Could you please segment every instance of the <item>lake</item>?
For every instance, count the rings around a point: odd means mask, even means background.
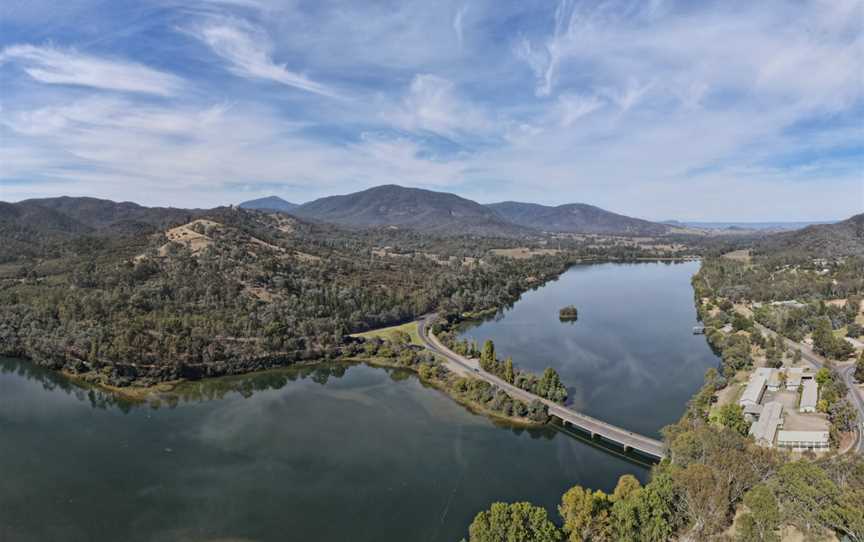
[[[627,264],[615,263],[578,265],[542,287],[524,294],[513,306],[487,321],[465,325],[460,336],[478,341],[493,340],[499,357],[512,356],[517,367],[540,373],[548,366],[556,369],[568,390],[568,403],[578,410],[619,426],[657,438],[661,428],[678,420],[688,400],[702,384],[706,370],[719,362],[703,336],[691,333],[697,319],[690,280],[699,267],[699,262],[652,262]],[[578,308],[578,321],[560,322],[558,310],[571,304]]]
[[[404,371],[341,364],[283,370],[190,384],[153,406],[136,406],[99,391],[78,387],[61,377],[22,360],[0,358],[0,541],[285,541],[458,541],[475,514],[494,501],[528,500],[547,507],[553,516],[561,495],[575,483],[610,491],[621,474],[630,473],[645,481],[647,469],[550,428],[523,430],[500,426],[465,409]],[[689,279],[697,264],[578,266],[544,288],[528,293],[500,318],[465,332],[475,337],[494,337],[500,352],[511,354],[522,367],[556,366],[575,398],[591,414],[638,430],[653,431],[680,415],[688,397],[699,387],[703,370],[716,362],[701,337],[689,335],[695,321]],[[579,306],[580,320],[572,325],[557,322],[557,308],[571,302]],[[599,402],[615,398],[609,409]]]

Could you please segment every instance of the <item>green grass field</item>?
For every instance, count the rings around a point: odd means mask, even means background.
[[[419,334],[417,321],[400,325],[377,329],[361,333],[354,334],[351,336],[366,338],[378,337],[387,340],[391,340],[396,332],[403,332],[408,334],[411,339],[411,343],[420,346],[424,346]]]

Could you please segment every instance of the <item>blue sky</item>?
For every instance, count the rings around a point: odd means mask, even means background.
[[[584,202],[647,219],[718,220],[830,220],[864,212],[864,0],[707,2],[652,0],[621,2],[458,0],[372,2],[265,0],[4,0],[0,6],[0,200],[61,195],[85,195],[157,205],[208,207],[273,194],[298,202],[388,183],[450,191],[484,202],[512,199],[550,204]]]

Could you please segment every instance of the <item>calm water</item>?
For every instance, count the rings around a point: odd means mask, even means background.
[[[701,385],[707,368],[716,366],[718,361],[701,335],[692,335],[692,327],[697,323],[690,278],[698,270],[699,262],[676,263],[593,264],[574,267],[557,280],[524,295],[513,307],[494,319],[467,327],[462,335],[482,343],[486,338],[494,341],[499,357],[512,356],[517,366],[539,372],[549,365],[558,371],[569,392],[569,402],[579,410],[604,420],[647,435],[657,435],[661,428],[679,419],[688,400]],[[577,322],[559,322],[558,309],[569,304],[577,305],[579,317]]]
[[[55,375],[18,360],[0,359],[0,541],[314,541],[456,541],[463,537],[474,514],[494,501],[529,500],[547,507],[553,515],[561,494],[575,483],[610,491],[621,474],[632,473],[644,481],[648,470],[551,429],[527,431],[501,427],[471,413],[404,372],[343,365],[282,371],[191,385],[178,397],[166,398],[159,408],[132,406],[101,393],[76,387]],[[539,291],[528,293],[502,320],[481,325],[468,333],[480,337],[491,336],[524,367],[556,366],[585,410],[635,429],[653,431],[679,416],[688,397],[699,385],[704,368],[715,362],[702,338],[689,335],[694,317],[688,280],[696,264],[671,266],[645,264],[579,267]],[[557,308],[572,301],[580,307],[580,321],[572,326],[557,322]]]
[[[629,472],[644,480],[648,471],[551,429],[524,431],[503,428],[469,412],[408,374],[361,366],[320,368],[313,372],[286,371],[207,383],[196,387],[172,408],[167,403],[158,409],[117,404],[109,397],[79,388],[19,360],[0,360],[0,542],[39,541],[377,541],[458,541],[465,533],[474,514],[494,501],[531,500],[554,511],[562,493],[576,482],[610,490],[620,474]]]

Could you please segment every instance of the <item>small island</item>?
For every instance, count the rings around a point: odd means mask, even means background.
[[[577,308],[573,305],[569,305],[564,307],[559,310],[559,319],[562,321],[574,321],[578,319],[578,312]]]

